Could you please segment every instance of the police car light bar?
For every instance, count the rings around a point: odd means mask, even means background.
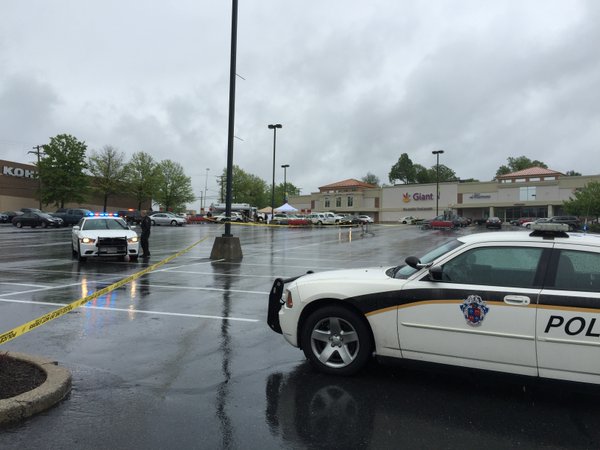
[[[553,239],[558,237],[567,238],[570,236],[566,233],[570,230],[567,224],[557,223],[541,223],[537,224],[532,224],[532,231],[529,235],[533,237],[535,236],[542,237],[545,239]]]
[[[117,213],[113,213],[97,212],[91,212],[86,215],[89,217],[119,217]]]

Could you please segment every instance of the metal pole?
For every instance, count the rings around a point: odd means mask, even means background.
[[[284,170],[284,189],[283,200],[285,204],[288,200],[287,189],[287,179],[286,172],[288,167],[290,167],[290,165],[289,164],[285,164],[281,166]]]
[[[228,138],[227,169],[226,192],[226,209],[225,213],[227,217],[231,216],[232,189],[233,171],[233,156],[234,134],[235,103],[236,73],[237,32],[238,6],[238,0],[232,0],[232,19],[231,42],[230,71],[229,113]],[[224,237],[231,237],[231,224],[227,220],[225,227]]]
[[[208,171],[211,169],[207,168],[206,169],[206,175],[205,182],[204,195],[203,197],[204,201],[202,204],[202,211],[200,212],[204,212],[205,207],[204,202],[206,202],[207,190]]]
[[[276,131],[278,128],[282,128],[282,124],[269,124],[268,127],[269,129],[273,129],[274,133],[273,138],[273,157],[272,180],[272,187],[271,208],[271,220],[274,213],[275,186],[275,172],[276,150]]]
[[[436,155],[436,217],[438,216],[438,212],[439,208],[438,209],[439,197],[439,155],[445,152],[442,150],[439,150],[431,152]]]

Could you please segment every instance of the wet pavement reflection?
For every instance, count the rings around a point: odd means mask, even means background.
[[[209,235],[208,241],[175,260],[94,301],[0,347],[0,351],[19,351],[53,359],[73,372],[73,390],[69,397],[52,409],[22,422],[0,429],[0,448],[220,449],[479,448],[600,448],[599,411],[600,390],[594,387],[413,363],[383,365],[374,360],[363,374],[353,377],[333,377],[314,372],[298,349],[294,349],[266,326],[267,294],[275,277],[289,277],[312,270],[400,264],[406,256],[423,252],[458,233],[472,233],[474,228],[454,232],[422,231],[416,227],[373,225],[366,236],[358,229],[319,228],[310,230],[233,227],[234,234],[239,235],[245,258],[239,262],[210,261],[212,240],[224,230],[214,225],[193,225],[180,228],[154,227],[151,237],[152,260],[129,262],[112,260],[77,262],[70,257],[69,230],[21,230],[0,226],[0,332],[7,330],[133,274]]]

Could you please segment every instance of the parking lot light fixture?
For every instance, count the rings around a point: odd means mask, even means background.
[[[287,168],[291,167],[290,166],[289,164],[284,164],[280,166],[284,169],[284,194],[283,199],[284,203],[287,203],[288,199],[287,190]]]
[[[272,181],[272,187],[271,210],[271,217],[273,216],[274,212],[275,186],[275,172],[276,150],[276,133],[277,129],[281,129],[283,125],[279,124],[268,124],[268,128],[273,130],[273,158]]]
[[[436,155],[436,213],[436,217],[438,216],[439,204],[439,155],[444,153],[444,150],[436,150],[431,153]]]

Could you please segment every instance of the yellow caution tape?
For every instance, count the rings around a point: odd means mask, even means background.
[[[124,285],[133,281],[184,254],[188,252],[194,247],[206,240],[210,236],[207,236],[177,253],[166,258],[140,271],[114,283],[102,289],[75,301],[65,306],[55,310],[29,322],[23,325],[15,327],[7,332],[0,334],[0,345],[10,341],[50,321],[62,316],[71,311],[83,305]]]

